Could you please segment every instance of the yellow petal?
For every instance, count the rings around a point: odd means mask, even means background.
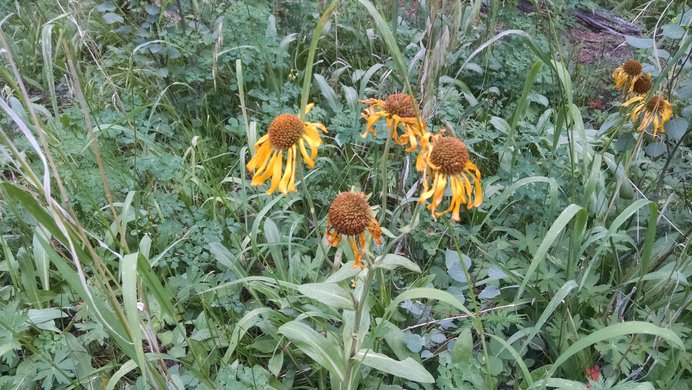
[[[310,112],[314,105],[314,103],[311,103],[307,104],[305,109],[304,114],[306,115]]]
[[[258,186],[262,184],[273,174],[274,166],[277,162],[277,154],[273,152],[273,155],[269,163],[257,172],[252,178],[251,185]]]
[[[293,192],[297,192],[295,185],[296,163],[297,165],[297,150],[295,144],[293,147],[294,160],[293,165],[291,171],[292,171],[290,179],[288,185],[288,191]]]
[[[272,177],[271,188],[265,193],[270,194],[277,190],[279,186],[281,178],[282,165],[283,161],[283,151],[279,151],[276,157],[276,161],[273,168]]]
[[[279,186],[279,191],[283,194],[287,193],[288,184],[291,176],[291,172],[295,167],[294,159],[293,154],[293,148],[289,148],[287,151],[287,157],[286,168],[280,181]]]
[[[314,166],[314,161],[309,155],[308,157],[307,151],[305,147],[305,140],[301,138],[299,142],[300,149],[303,159],[303,160],[309,168],[313,168]]]
[[[265,166],[270,157],[272,149],[270,143],[264,143],[257,151],[255,155],[246,166],[249,171],[252,172],[259,167],[260,169]]]

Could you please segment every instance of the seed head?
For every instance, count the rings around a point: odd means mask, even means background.
[[[642,67],[641,63],[633,59],[629,59],[631,60],[627,60],[623,65],[623,68],[626,73],[630,76],[635,76],[639,75],[642,71]]]
[[[459,138],[444,136],[433,142],[432,149],[430,156],[430,162],[434,165],[440,168],[441,172],[448,175],[452,175],[461,173],[469,160],[469,154],[466,146]]]
[[[644,94],[648,93],[652,86],[652,82],[646,77],[640,77],[640,78],[636,80],[633,86],[633,91],[638,94]]]
[[[304,133],[304,124],[297,116],[290,114],[281,114],[274,119],[269,126],[269,141],[272,146],[277,149],[287,149],[295,144],[301,137]]]
[[[646,110],[650,112],[657,112],[663,109],[664,105],[665,99],[662,98],[658,96],[653,96],[649,102],[647,103]]]
[[[353,236],[364,232],[372,218],[369,205],[363,193],[343,192],[335,197],[329,209],[328,216],[328,220],[336,232],[340,234]]]
[[[385,100],[384,105],[386,111],[393,115],[396,115],[402,118],[412,118],[416,116],[412,98],[408,94],[397,93],[391,95]]]

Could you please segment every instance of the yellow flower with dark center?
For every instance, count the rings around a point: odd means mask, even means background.
[[[367,121],[366,130],[360,137],[366,138],[369,132],[377,136],[377,132],[373,127],[380,119],[386,118],[388,132],[394,141],[401,145],[410,145],[405,151],[410,152],[414,150],[418,147],[418,139],[422,138],[427,131],[427,127],[424,121],[417,117],[413,99],[407,94],[396,93],[389,96],[386,100],[372,99],[363,100],[362,103],[371,105],[360,115]],[[397,130],[401,124],[403,128],[403,132],[400,136]]]
[[[460,207],[465,204],[467,209],[480,206],[483,199],[480,170],[470,160],[468,150],[465,144],[457,138],[437,134],[431,136],[427,143],[427,148],[422,151],[416,166],[424,171],[423,176],[423,192],[419,198],[419,202],[423,202],[432,197],[431,204],[427,207],[431,212],[434,219],[446,213],[451,212],[453,221],[460,221]],[[443,195],[448,183],[451,190],[451,201],[449,207],[440,213],[435,210],[442,201]],[[433,175],[433,185],[429,186],[428,175]]]
[[[647,103],[645,95],[639,95],[630,99],[622,105],[626,107],[632,104],[637,103],[631,114],[631,120],[634,124],[641,118],[640,124],[637,128],[637,131],[645,131],[649,125],[653,124],[653,135],[656,136],[659,132],[663,133],[665,124],[672,116],[672,107],[669,101],[655,94]]]
[[[634,87],[634,83],[642,76],[642,67],[641,63],[633,59],[628,60],[615,70],[612,75],[616,82],[615,89],[626,87],[627,92],[632,92]]]
[[[320,123],[303,122],[298,116],[290,114],[281,114],[274,118],[269,127],[268,133],[261,137],[255,145],[255,155],[246,166],[249,171],[254,173],[251,184],[258,187],[271,177],[271,186],[266,193],[270,194],[278,190],[282,193],[295,192],[295,176],[299,150],[303,160],[310,168],[314,168],[314,160],[317,156],[318,148],[322,143],[318,130],[328,133],[326,127]],[[283,157],[286,152],[286,169],[283,169]],[[305,114],[309,112],[313,104],[307,106]],[[307,151],[306,144],[310,147],[310,155]]]
[[[365,231],[368,230],[373,240],[378,244],[382,244],[381,237],[381,229],[376,220],[372,217],[370,208],[364,193],[344,192],[336,196],[330,206],[327,219],[326,239],[331,246],[337,246],[341,241],[343,236],[345,236],[353,251],[354,255],[354,267],[364,268],[362,261],[363,253],[366,248],[366,240]]]

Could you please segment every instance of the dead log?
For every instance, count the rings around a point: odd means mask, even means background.
[[[599,9],[590,10],[582,8],[576,8],[573,13],[578,22],[591,30],[595,32],[605,32],[622,35],[641,36],[641,29],[637,26],[630,22],[613,15],[605,10]]]

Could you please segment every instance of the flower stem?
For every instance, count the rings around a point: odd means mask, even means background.
[[[382,184],[381,203],[381,213],[378,222],[381,226],[383,222],[386,215],[386,210],[388,194],[387,177],[387,158],[388,156],[392,138],[391,134],[388,134],[385,144],[384,151],[380,163],[380,168]]]
[[[341,385],[341,390],[351,390],[352,382],[353,371],[356,365],[353,359],[357,352],[361,341],[359,338],[361,319],[364,314],[365,303],[369,295],[372,282],[376,271],[372,268],[374,262],[372,258],[371,261],[366,261],[366,274],[362,292],[359,299],[355,299],[355,318],[353,326],[353,330],[351,346],[349,352],[344,351],[346,361],[345,380]]]
[[[309,209],[311,218],[314,224],[314,229],[316,236],[317,234],[318,245],[323,255],[323,262],[328,259],[328,255],[323,243],[321,232],[318,228],[318,222],[314,206],[314,203],[312,199],[310,189],[307,187],[306,180],[302,163],[302,158],[296,158],[301,161],[296,161],[298,178],[301,177],[300,184],[303,188],[301,192],[308,204]]]
[[[455,230],[450,222],[450,218],[445,218],[446,223],[456,251],[458,254],[462,269],[464,273],[469,289],[469,295],[473,303],[475,315],[472,319],[474,326],[479,334],[480,339],[484,355],[484,362],[486,366],[486,378],[488,386],[492,386],[492,378],[490,373],[489,358],[485,337],[484,329],[481,318],[481,314],[476,294],[475,294],[470,276],[462,258],[462,253],[455,234]]]

